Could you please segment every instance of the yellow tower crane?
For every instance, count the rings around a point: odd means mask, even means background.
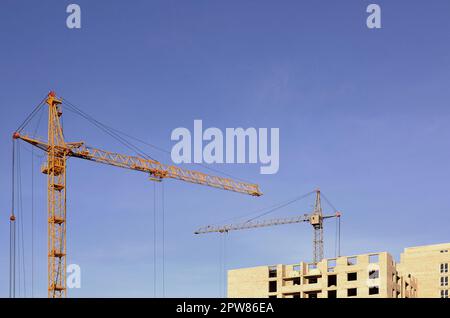
[[[115,153],[89,147],[83,142],[65,142],[61,120],[62,112],[61,105],[64,101],[57,97],[54,92],[50,92],[45,100],[48,107],[48,141],[41,140],[18,131],[13,134],[13,139],[20,139],[47,152],[47,163],[41,168],[42,173],[47,174],[48,206],[48,298],[65,297],[67,293],[66,286],[66,163],[67,157],[74,157],[114,166],[148,173],[151,180],[158,181],[169,178],[255,196],[261,195],[258,185],[241,182],[226,178],[209,175],[204,173],[180,168],[176,166],[167,165],[151,159]]]

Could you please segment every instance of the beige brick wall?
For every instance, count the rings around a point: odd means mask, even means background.
[[[410,273],[417,278],[418,290],[418,297],[425,298],[436,298],[441,296],[441,290],[448,290],[448,292],[450,297],[450,291],[449,286],[441,286],[440,281],[441,277],[447,277],[450,285],[450,243],[446,243],[444,244],[440,244],[407,248],[404,251],[401,255],[400,263],[398,267],[401,272]],[[448,264],[448,273],[440,273],[440,264]]]
[[[267,297],[268,293],[268,266],[258,266],[260,267],[247,268],[232,270],[228,271],[227,293],[229,298],[251,298],[249,297],[263,298]]]
[[[263,266],[231,270],[228,273],[228,297],[270,297],[291,298],[296,297],[307,298],[312,297],[323,298],[332,297],[334,293],[338,298],[357,297],[381,297],[385,298],[398,297],[416,297],[416,282],[413,276],[397,273],[396,265],[391,256],[385,252],[341,257],[335,259],[325,259],[317,264],[317,266],[303,262],[291,265],[276,265],[277,276],[269,279],[269,266]],[[269,292],[269,283],[276,284],[276,292]],[[378,287],[378,292],[374,294],[369,294],[370,287]],[[337,284],[330,284],[332,276],[336,277]],[[349,280],[349,275],[356,275],[355,280]],[[378,277],[370,277],[370,273],[374,274],[375,270]],[[348,263],[351,260],[356,260],[355,264]],[[353,297],[351,293],[356,291]]]

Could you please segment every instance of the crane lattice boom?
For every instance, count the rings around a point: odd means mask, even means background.
[[[199,228],[198,230],[194,232],[195,234],[218,233],[224,233],[232,231],[248,229],[255,228],[267,227],[279,225],[292,224],[306,222],[310,222],[311,220],[312,214],[306,214],[298,216],[284,218],[280,218],[270,219],[259,221],[250,221],[236,224],[232,224],[220,226],[208,226]],[[323,219],[336,217],[336,215],[328,215],[323,217]]]
[[[126,155],[85,146],[83,142],[66,143],[66,145],[57,147],[58,151],[69,157],[74,157],[114,166],[148,173],[155,180],[161,180],[165,178],[170,178],[213,187],[236,192],[257,196],[263,195],[259,189],[258,185],[233,180],[233,179],[210,175],[198,171],[183,169],[179,167],[165,164],[159,162],[154,160],[135,156]],[[15,136],[47,152],[50,150],[48,143],[25,135],[17,135]]]
[[[220,226],[208,226],[200,228],[193,233],[197,234],[203,234],[216,232],[221,233],[227,233],[225,232],[240,230],[254,228],[267,227],[277,225],[289,224],[305,222],[309,221],[309,215],[305,214],[305,215],[287,218],[282,218],[272,219],[260,221],[251,221],[237,224],[233,224]]]

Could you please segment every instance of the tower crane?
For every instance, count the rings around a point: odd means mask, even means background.
[[[54,92],[50,92],[46,98],[46,103],[48,107],[48,140],[44,141],[21,132],[21,128],[13,134],[13,139],[19,139],[41,149],[47,153],[47,161],[40,171],[47,175],[47,181],[48,201],[47,205],[48,213],[48,296],[54,298],[66,296],[66,206],[66,162],[69,157],[79,158],[122,168],[140,171],[148,174],[153,181],[161,181],[169,178],[255,196],[261,195],[258,185],[237,181],[227,178],[209,175],[198,171],[186,170],[176,166],[167,165],[154,160],[137,156],[132,156],[111,152],[86,146],[85,142],[68,142],[64,139],[63,128],[61,122],[63,99],[57,97]],[[10,221],[14,221],[13,216]]]
[[[337,211],[331,215],[323,215],[323,212],[321,202],[321,193],[320,189],[315,189],[316,195],[314,209],[311,214],[305,214],[298,216],[286,218],[280,218],[257,221],[252,220],[242,223],[217,226],[210,225],[200,228],[194,232],[195,234],[218,233],[227,233],[231,231],[274,226],[278,225],[308,222],[312,225],[314,233],[313,238],[313,262],[316,264],[322,260],[324,256],[323,247],[324,243],[323,236],[323,219],[336,218],[340,219],[341,213]]]

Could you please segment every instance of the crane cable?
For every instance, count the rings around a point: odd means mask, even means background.
[[[341,245],[341,217],[340,215],[336,217],[335,239],[335,257],[340,257],[340,252],[341,248],[340,243]],[[333,209],[335,213],[338,213],[338,211],[326,196],[322,193],[322,197],[329,206]]]
[[[15,298],[15,283],[16,265],[15,267],[16,254],[15,241],[16,237],[15,228],[16,230],[15,219],[15,214],[14,212],[15,206],[15,149],[16,143],[14,139],[12,141],[12,175],[11,173],[12,190],[10,224],[10,262],[9,292],[9,298]]]
[[[157,161],[141,149],[135,145],[131,143],[124,138],[119,135],[121,135],[155,149],[159,151],[167,154],[171,154],[171,152],[167,150],[152,144],[141,139],[130,135],[122,131],[102,123],[94,118],[66,99],[64,98],[63,100],[66,106],[69,106],[68,110],[86,119],[103,131],[117,140],[128,148],[140,155],[152,160]],[[194,164],[202,167],[209,170],[228,177],[244,182],[251,183],[251,182],[222,171],[218,169],[212,168],[204,164],[200,163],[194,163]]]
[[[334,211],[334,212],[338,212],[338,211],[334,206],[322,192],[321,195],[321,196],[325,201]]]
[[[220,251],[219,256],[219,290],[218,292],[219,298],[224,298],[226,297],[227,283],[227,246],[228,232],[226,231],[222,233],[219,233],[223,235],[221,237],[220,235],[221,242],[219,242],[220,246],[219,251]]]
[[[171,155],[171,151],[162,148],[158,146],[156,146],[141,139],[130,135],[126,133],[116,129],[110,126],[106,126],[110,129],[118,133],[127,137],[157,150],[166,154],[167,154]],[[200,166],[206,169],[217,173],[234,179],[237,180],[248,183],[252,183],[252,182],[222,171],[218,169],[212,168],[207,165],[200,163],[196,163],[194,162],[195,165]]]
[[[164,183],[161,183],[161,189],[162,189],[161,193],[162,199],[161,197],[162,204],[161,202],[162,210],[162,296],[164,299],[165,295],[165,217],[164,198]]]
[[[65,105],[69,107],[67,109],[79,115],[84,118],[90,122],[98,128],[112,137],[131,150],[140,155],[146,158],[155,161],[157,161],[138,147],[119,135],[116,130],[102,123],[91,116],[84,112],[72,103],[66,99],[63,99]],[[165,226],[164,221],[165,223],[164,214],[165,214],[164,207],[164,185],[162,185],[162,189],[161,193],[162,197],[162,296],[165,297],[165,235],[164,230]],[[154,295],[156,298],[157,292],[157,274],[157,259],[156,255],[157,251],[157,230],[156,226],[157,222],[156,214],[156,185],[155,183],[154,192]]]
[[[26,289],[26,277],[25,254],[24,225],[23,198],[22,189],[21,166],[21,161],[20,142],[16,148],[16,153],[15,157],[16,161],[15,168],[15,178],[17,181],[16,185],[17,195],[15,199],[17,200],[18,232],[18,244],[14,244],[17,250],[18,262],[18,291],[19,297],[21,296],[23,291],[23,297],[26,297],[27,294]],[[14,241],[16,240],[14,237]]]
[[[17,170],[18,176],[18,185],[19,189],[18,194],[19,204],[18,202],[19,214],[19,219],[20,229],[19,227],[20,235],[19,235],[21,242],[20,247],[22,255],[21,254],[22,266],[22,272],[23,294],[25,298],[27,296],[26,281],[25,253],[24,230],[24,220],[23,201],[23,197],[22,176],[21,171],[22,173],[21,164],[21,144],[19,144],[18,150],[18,172]]]
[[[224,298],[226,297],[227,283],[227,244],[228,232],[224,232],[223,234],[222,251],[222,262],[221,267],[222,265],[221,274],[221,280],[222,284],[220,292],[221,297]]]
[[[224,273],[223,268],[223,257],[224,255],[223,250],[224,252],[223,245],[223,237],[221,236],[219,236],[220,240],[219,245],[220,243],[219,254],[219,288],[218,292],[219,298],[222,296],[223,286],[223,277]]]
[[[312,194],[316,192],[315,191],[311,191],[307,193],[279,203],[273,205],[269,207],[261,208],[249,213],[239,216],[226,219],[216,224],[221,224],[246,217],[249,217],[254,215],[257,213],[261,213],[249,219],[243,223],[247,223],[266,215],[267,215],[291,204],[307,197]],[[264,212],[262,213],[259,212]]]
[[[34,147],[32,147],[31,160],[31,297],[34,298],[34,233],[35,229],[34,218],[34,199],[35,201],[34,194]]]
[[[156,160],[136,146],[125,139],[116,133],[110,128],[83,111],[73,104],[66,99],[63,99],[65,105],[69,107],[68,110],[73,112],[84,118],[101,130],[137,154],[146,158],[150,160],[156,161]]]
[[[337,257],[340,257],[341,255],[341,219],[339,216],[336,221],[337,223],[338,228],[337,233]]]
[[[254,217],[245,222],[246,223],[250,222],[256,219],[269,214],[273,212],[289,205],[302,199],[307,197],[316,191],[312,191],[308,193],[307,193],[296,198],[280,205],[276,207],[271,209],[268,211]]]
[[[154,183],[153,204],[153,271],[153,280],[154,298],[158,297],[157,296],[157,223],[156,225],[157,218],[156,197],[156,183]]]
[[[34,247],[35,241],[34,243],[35,235],[35,213],[34,209],[35,199],[34,189],[35,185],[34,176],[34,164],[35,156],[40,157],[34,153],[34,147],[31,147],[31,297],[34,298],[34,279],[35,263],[34,265],[35,259],[34,253],[35,245]],[[36,135],[40,125],[44,112],[42,111],[39,116],[38,121],[35,127],[33,134]],[[26,147],[24,147],[27,151]]]
[[[153,286],[153,292],[155,299],[158,295],[157,290],[158,281],[157,278],[158,268],[157,264],[158,240],[158,233],[157,229],[158,221],[158,207],[157,200],[158,194],[157,187],[157,183],[154,183],[153,204]],[[161,197],[161,220],[160,222],[162,226],[161,229],[161,251],[160,249],[161,257],[161,294],[163,299],[165,296],[165,205],[165,196],[164,185],[165,184],[161,183],[161,189],[160,193]]]
[[[23,129],[39,111],[42,107],[47,97],[46,95],[41,101],[26,118],[22,123],[17,129],[16,131],[20,133]]]
[[[68,110],[82,117],[101,130],[134,152],[148,159],[155,160],[152,158],[137,147],[115,133],[110,130],[107,126],[103,124],[74,105],[66,100],[64,100],[65,105],[68,106]]]
[[[10,253],[9,276],[9,298],[16,298],[16,252],[17,248],[20,248],[20,241],[18,246],[16,243],[16,225],[15,206],[16,194],[15,196],[16,186],[15,180],[16,174],[16,145],[18,144],[14,138],[12,141],[12,154],[11,177],[11,204],[10,225]],[[16,130],[16,132],[21,132],[29,123],[34,117],[42,108],[47,97],[44,97],[40,102],[26,118]],[[19,269],[19,278],[20,276],[20,267]],[[19,222],[23,222],[20,219]],[[18,163],[18,168],[20,168]]]

